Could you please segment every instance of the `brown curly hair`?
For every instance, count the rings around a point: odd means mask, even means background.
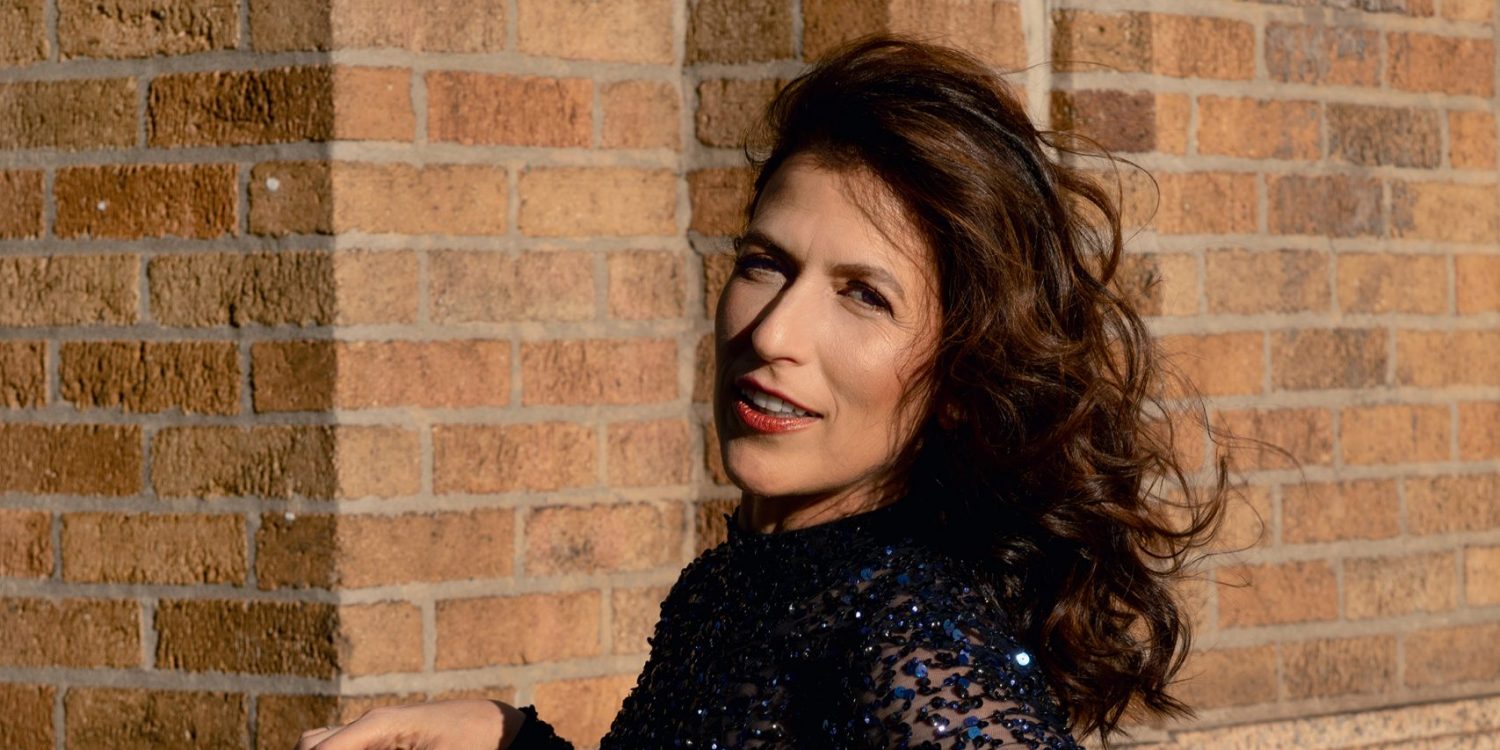
[[[1124,245],[1117,201],[1083,169],[1063,162],[1068,154],[1106,156],[1064,133],[1038,130],[1001,77],[965,52],[904,37],[876,36],[850,42],[783,87],[745,148],[758,172],[746,214],[749,219],[772,174],[790,155],[806,155],[835,170],[870,170],[898,199],[905,218],[932,250],[938,274],[943,321],[939,344],[922,386],[908,391],[926,395],[918,434],[899,450],[894,492],[917,496],[936,523],[922,532],[977,561],[981,584],[1010,615],[1017,637],[1039,653],[1057,697],[1078,733],[1098,732],[1107,744],[1129,706],[1162,716],[1191,713],[1168,689],[1189,648],[1189,623],[1171,586],[1218,526],[1227,491],[1225,461],[1204,476],[1182,463],[1172,445],[1165,365],[1139,315],[1115,281]]]

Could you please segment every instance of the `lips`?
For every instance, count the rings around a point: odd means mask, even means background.
[[[822,416],[787,398],[783,395],[765,388],[747,376],[735,379],[735,396],[732,408],[743,424],[757,432],[770,433],[785,432],[804,428],[819,420]]]

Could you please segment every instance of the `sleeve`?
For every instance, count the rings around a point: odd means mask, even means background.
[[[557,735],[551,725],[538,718],[534,705],[527,705],[518,708],[527,718],[507,750],[574,750],[573,745]]]
[[[1066,717],[1054,701],[1035,658],[1008,634],[1004,618],[962,583],[930,578],[922,588],[904,587],[871,610],[872,618],[857,661],[864,666],[855,672],[862,685],[855,690],[857,707],[856,725],[862,727],[865,748],[1017,748],[1057,750],[1081,750],[1068,731]]]

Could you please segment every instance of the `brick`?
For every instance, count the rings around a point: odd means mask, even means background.
[[[1345,253],[1336,256],[1339,309],[1347,312],[1378,314],[1385,313],[1440,314],[1448,310],[1448,294],[1447,263],[1442,256],[1392,253]]]
[[[714,483],[720,485],[727,485],[732,484],[723,464],[721,447],[719,443],[717,433],[712,420],[708,420],[704,426],[704,452],[705,468],[709,478]]]
[[[126,668],[140,666],[141,658],[140,606],[136,601],[109,600],[0,598],[0,611],[4,616],[6,627],[0,630],[0,664],[10,667]]]
[[[155,624],[158,635],[156,654],[158,667],[196,672],[216,672],[295,675],[328,678],[337,674],[337,609],[331,604],[308,602],[186,600],[163,600],[156,609]]]
[[[607,427],[608,455],[607,481],[612,486],[655,486],[681,484],[689,482],[692,468],[690,430],[686,421],[675,419],[614,423]]]
[[[1212,549],[1231,553],[1272,546],[1276,536],[1275,516],[1269,487],[1253,485],[1235,489],[1225,503],[1222,524],[1212,542]],[[1177,514],[1178,520],[1185,526],[1189,519],[1185,512]],[[1180,491],[1173,490],[1173,498],[1180,497]]]
[[[518,189],[520,194],[519,229],[524,235],[554,237],[654,235],[663,236],[676,234],[677,177],[669,170],[616,167],[552,167],[528,169],[521,174]]]
[[[1347,408],[1341,410],[1341,451],[1345,462],[1353,464],[1391,464],[1449,460],[1450,420],[1448,407],[1395,404]]]
[[[405,602],[381,602],[373,604],[339,607],[338,645],[339,665],[343,674],[357,676],[421,671],[423,664],[422,614],[420,608]]]
[[[262,694],[256,698],[256,731],[254,740],[256,748],[283,748],[294,747],[300,738],[301,733],[309,729],[337,723],[338,697],[330,695],[302,695]]]
[[[1497,163],[1496,127],[1493,113],[1477,111],[1450,111],[1447,117],[1449,136],[1449,162],[1456,169],[1493,170]]]
[[[1441,126],[1438,113],[1427,109],[1402,108],[1352,104],[1330,103],[1327,108],[1329,159],[1364,166],[1390,166],[1436,168],[1441,162]]]
[[[72,513],[63,515],[61,538],[64,580],[77,582],[241,585],[246,581],[247,565],[245,518],[239,515],[183,514]]]
[[[48,402],[45,369],[46,345],[40,341],[0,341],[0,406],[14,409],[40,406]]]
[[[1330,307],[1329,276],[1329,256],[1325,253],[1316,251],[1282,250],[1268,252],[1228,249],[1205,252],[1205,287],[1209,312],[1247,314],[1268,312],[1283,313],[1325,311]]]
[[[236,170],[231,164],[131,164],[58,169],[54,187],[57,209],[55,232],[59,237],[133,239],[152,237],[182,237],[207,240],[235,233],[238,224]]]
[[[1198,262],[1194,255],[1186,253],[1145,253],[1124,255],[1114,282],[1137,312],[1145,316],[1183,316],[1197,314],[1199,306],[1199,285]]]
[[[681,318],[685,313],[686,275],[682,257],[677,253],[668,251],[629,250],[610,253],[607,258],[609,312],[612,317],[630,320],[643,320]]]
[[[862,35],[878,33],[888,30],[890,22],[890,7],[887,0],[804,0],[802,4],[803,27],[802,32],[803,58],[810,61],[820,58],[837,46]]]
[[[1464,603],[1470,606],[1487,606],[1500,604],[1500,546],[1470,546],[1465,548],[1463,554],[1464,576]]]
[[[251,174],[250,227],[253,233],[266,235],[351,233],[398,234],[496,235],[505,233],[508,200],[507,175],[503,167],[472,164],[442,164],[419,166],[402,163],[337,162],[332,164],[294,163],[257,164]]]
[[[401,693],[385,693],[370,695],[339,696],[337,714],[334,723],[347,723],[355,721],[374,709],[394,707],[428,700],[428,694],[419,692],[405,692]]]
[[[139,426],[115,425],[51,425],[13,423],[0,425],[0,455],[7,457],[0,465],[0,492],[121,496],[140,492],[142,485],[142,435]]]
[[[603,4],[582,0],[519,0],[517,15],[518,48],[525,54],[577,59],[662,64],[673,62],[673,4],[668,0],[627,0]]]
[[[1405,90],[1488,97],[1494,94],[1494,45],[1489,38],[1461,38],[1414,32],[1406,33],[1392,32],[1387,34],[1388,60],[1386,76],[1390,87]]]
[[[740,500],[724,499],[706,500],[696,504],[695,523],[695,548],[698,554],[725,542],[727,538],[727,528],[729,521],[725,519],[725,514],[733,515]]]
[[[750,170],[741,168],[713,168],[690,171],[687,176],[692,213],[689,228],[703,235],[716,236],[727,236],[737,234],[745,228],[745,211],[752,194],[754,175]]]
[[[240,375],[235,342],[189,341],[105,341],[101,342],[63,342],[59,347],[60,362],[58,370],[61,397],[80,409],[122,409],[126,412],[161,412],[175,409],[184,413],[233,414],[239,411]]]
[[[1344,561],[1345,614],[1348,619],[1363,619],[1450,611],[1456,607],[1459,587],[1454,556],[1450,550],[1432,553],[1394,557],[1359,558]]]
[[[1336,329],[1304,329],[1274,332],[1271,336],[1272,383],[1275,388],[1288,390],[1349,389],[1372,388],[1386,383],[1387,351],[1387,332],[1383,329],[1340,328]]]
[[[561,147],[585,147],[591,144],[593,88],[590,79],[486,74],[460,71],[434,71],[426,74],[429,138],[434,141],[454,142],[466,145],[507,145]]]
[[[303,0],[250,0],[250,22],[252,42],[256,51],[323,50],[342,48],[402,48],[414,51],[449,52],[489,52],[504,49],[507,21],[504,0],[452,0],[439,5],[412,4],[398,0],[330,0],[310,3]]]
[[[65,735],[66,747],[77,750],[183,750],[200,747],[244,748],[248,712],[245,696],[233,693],[148,690],[133,688],[102,688],[72,687],[64,696]]]
[[[137,86],[135,78],[45,81],[25,81],[0,84],[0,148],[8,150],[35,149],[81,150],[131,147],[137,144],[136,110]]]
[[[1411,533],[1419,535],[1469,531],[1487,531],[1500,527],[1500,475],[1492,474],[1415,477],[1405,479],[1408,520]]]
[[[522,405],[568,404],[583,405],[660,403],[677,398],[677,350],[675,341],[668,339],[579,340],[522,342],[521,350]]]
[[[1396,379],[1400,384],[1433,387],[1452,385],[1500,385],[1500,329],[1494,330],[1402,330],[1397,333],[1397,358]]]
[[[694,113],[697,140],[706,146],[738,148],[743,145],[752,129],[757,126],[768,104],[785,83],[785,79],[764,78],[760,79],[711,79],[700,82],[697,89],[698,106]]]
[[[1320,121],[1319,104],[1309,101],[1261,100],[1246,98],[1231,98],[1208,95],[1198,97],[1198,147],[1200,153],[1225,155],[1253,159],[1317,159],[1320,155],[1319,133]]]
[[[1078,9],[1053,10],[1053,64],[1061,71],[1093,71],[1144,72],[1150,69],[1153,46],[1153,37],[1149,13],[1102,13]]]
[[[328,252],[286,251],[246,254],[227,252],[175,254],[152,257],[147,270],[150,303],[154,319],[163,325],[188,327],[233,326],[327,325],[335,321],[335,266]]]
[[[332,497],[395,496],[411,494],[420,487],[420,464],[416,434],[397,427],[267,425],[249,428],[218,426],[165,428],[154,439],[153,481],[157,494],[170,497],[212,497],[243,496],[328,498]]]
[[[1328,410],[1312,408],[1272,408],[1219,411],[1213,415],[1214,431],[1228,434],[1230,460],[1238,468],[1247,470],[1274,469],[1330,465],[1333,457],[1333,438],[1332,415]]]
[[[153,146],[242,145],[304,141],[351,140],[410,140],[415,127],[407,72],[403,70],[319,66],[243,71],[216,71],[161,76],[152,82],[148,106],[149,141]]]
[[[645,654],[651,649],[648,640],[653,634],[660,615],[661,604],[670,590],[662,585],[640,588],[616,588],[611,593],[611,638],[613,654]]]
[[[261,516],[261,523],[255,534],[255,573],[258,586],[263,590],[275,590],[285,588],[331,588],[336,581],[335,561],[337,557],[336,518],[328,514],[267,513]]]
[[[1257,194],[1256,177],[1252,174],[1203,172],[1199,173],[1164,173],[1156,175],[1160,194],[1141,196],[1152,206],[1144,212],[1131,212],[1138,215],[1154,211],[1151,227],[1164,234],[1233,234],[1252,233],[1257,230]]]
[[[29,239],[41,237],[44,231],[44,197],[43,174],[40,170],[0,170],[0,239]]]
[[[1394,689],[1397,671],[1396,639],[1393,635],[1326,639],[1291,643],[1283,646],[1284,654],[1283,670],[1288,694],[1292,699],[1320,698],[1340,695],[1386,693]]]
[[[1482,0],[1445,0],[1442,6],[1442,17],[1453,20],[1487,23],[1493,20],[1494,14],[1493,4]]]
[[[1277,659],[1275,646],[1267,645],[1247,648],[1218,649],[1190,652],[1179,677],[1182,681],[1178,697],[1201,709],[1207,709],[1260,704],[1274,702],[1277,697]]]
[[[712,334],[706,334],[701,337],[695,347],[694,360],[694,388],[692,396],[692,400],[697,403],[707,403],[711,398],[714,386],[713,381],[715,373],[715,363],[714,344]]]
[[[1500,237],[1500,208],[1495,184],[1461,184],[1430,182],[1392,182],[1391,187],[1391,234],[1396,237],[1470,243],[1491,243]]]
[[[710,320],[714,319],[721,292],[733,272],[734,264],[734,254],[727,250],[715,251],[702,256],[702,279],[705,299],[704,314]]]
[[[526,572],[530,575],[553,575],[577,573],[608,573],[651,569],[680,562],[683,521],[681,504],[652,502],[602,504],[590,506],[558,506],[535,508],[528,514],[526,522]]]
[[[1272,234],[1327,235],[1337,237],[1368,236],[1380,234],[1384,226],[1381,213],[1381,188],[1379,182],[1373,179],[1340,175],[1309,176],[1301,175],[1267,176],[1268,210],[1268,225]]]
[[[1204,395],[1211,396],[1253,394],[1262,392],[1263,370],[1263,334],[1256,332],[1198,335],[1176,335],[1160,337],[1159,343],[1174,368],[1184,376],[1190,384]]]
[[[512,575],[514,517],[510,509],[478,509],[464,512],[401,515],[397,516],[353,515],[340,518],[336,526],[338,581],[342,587],[353,588],[414,582],[503,578]]]
[[[1007,70],[1018,70],[1028,63],[1025,55],[1026,45],[1022,30],[1019,4],[1015,2],[991,0],[891,0],[888,5],[889,32],[931,39],[969,52],[990,65]]]
[[[437,652],[436,669],[488,668],[498,665],[529,664],[600,655],[599,622],[602,601],[599,591],[588,590],[568,593],[527,594],[503,597],[447,600],[436,603]]]
[[[530,251],[517,254],[482,251],[438,251],[430,254],[428,263],[430,315],[435,323],[502,322],[530,320],[553,321],[572,321],[593,318],[595,313],[594,265],[592,256],[582,252],[558,251]]]
[[[15,748],[46,748],[54,746],[53,711],[56,688],[50,685],[13,684],[0,684],[0,714],[7,717],[6,721],[0,724],[0,746]]]
[[[1404,640],[1405,682],[1408,687],[1446,686],[1478,681],[1493,681],[1500,678],[1500,651],[1491,647],[1500,640],[1500,623],[1482,624],[1426,629],[1407,635]]]
[[[1378,86],[1380,73],[1379,32],[1355,27],[1293,24],[1272,22],[1266,26],[1264,53],[1267,70],[1271,78],[1278,81],[1319,85]]]
[[[428,408],[456,408],[506,404],[509,393],[509,341],[458,340],[454,341],[359,341],[341,342],[319,341],[261,342],[251,347],[255,410],[262,412],[319,410],[331,407],[342,409],[386,408],[405,406]]]
[[[686,41],[686,63],[738,63],[784,59],[793,57],[793,7],[789,0],[699,0],[690,5]]]
[[[603,84],[600,89],[600,102],[603,118],[601,134],[601,146],[605,148],[662,148],[677,149],[681,146],[680,105],[679,87],[672,82],[641,80],[637,81],[620,81]]]
[[[233,49],[238,44],[239,14],[235,0],[106,0],[100,3],[89,0],[57,0],[57,33],[63,58],[93,57],[114,58],[138,58]]]
[[[1140,13],[1110,14],[1079,10],[1054,11],[1054,63],[1064,70],[1114,70],[1122,72],[1150,72],[1168,76],[1247,80],[1254,76],[1254,30],[1252,24],[1231,19],[1177,15]]]
[[[598,480],[596,433],[593,429],[572,422],[502,425],[434,425],[432,437],[434,493],[490,493],[514,491],[547,491],[595,484]]]
[[[1348,480],[1286,486],[1283,490],[1282,511],[1282,541],[1287,544],[1319,543],[1353,539],[1372,540],[1393,538],[1400,533],[1400,500],[1395,482],[1391,480]]]
[[[560,736],[565,736],[582,746],[595,746],[608,731],[614,718],[619,712],[627,695],[633,690],[637,680],[633,674],[617,674],[606,676],[559,680],[539,683],[533,689],[533,697],[538,713],[558,717],[555,727]]]
[[[1156,150],[1157,136],[1156,95],[1151,92],[1131,92],[1106,89],[1102,90],[1069,91],[1057,90],[1052,91],[1050,110],[1052,127],[1075,132],[1090,139],[1106,150],[1113,152],[1146,152]]]
[[[1500,402],[1472,402],[1458,404],[1459,434],[1459,458],[1466,461],[1500,458]]]
[[[0,509],[0,578],[47,578],[53,571],[52,516],[44,511]]]
[[[1500,311],[1500,256],[1468,255],[1455,256],[1456,302],[1458,312],[1463,315]]]
[[[376,324],[383,323],[408,324],[417,322],[420,299],[419,259],[414,251],[341,250],[333,253],[332,279],[335,301],[333,323],[340,325]]]
[[[1225,566],[1217,571],[1220,625],[1229,628],[1335,620],[1338,616],[1338,588],[1334,569],[1324,560],[1274,564]]]
[[[8,33],[0,37],[0,66],[26,65],[46,59],[50,49],[47,37],[45,6],[43,0],[15,0],[0,7],[0,28],[8,29]],[[17,743],[6,743],[11,746]]]

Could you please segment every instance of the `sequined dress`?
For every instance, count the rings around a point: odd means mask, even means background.
[[[603,750],[622,748],[1013,748],[1079,750],[1034,658],[1008,634],[1006,615],[971,585],[974,579],[957,559],[912,539],[914,502],[906,501],[792,531],[764,534],[743,530],[728,513],[728,540],[689,563],[663,603],[647,663],[599,747]],[[560,750],[571,748],[531,706],[523,706],[527,720],[511,750]]]

